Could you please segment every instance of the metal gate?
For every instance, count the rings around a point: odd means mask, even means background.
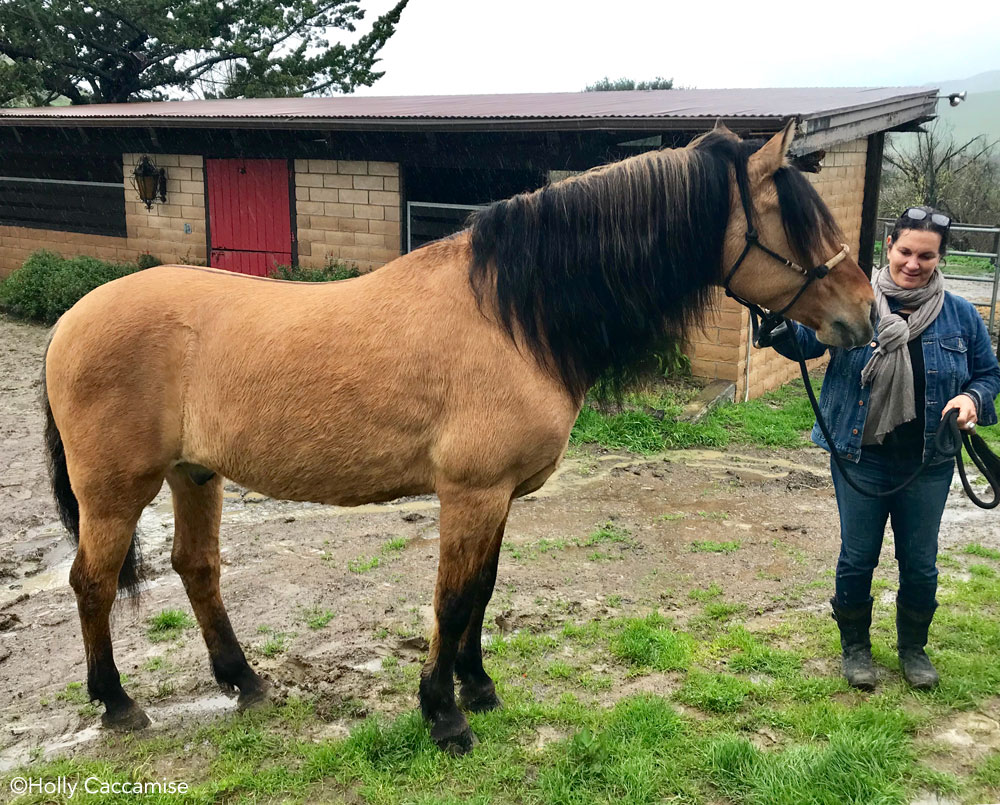
[[[206,159],[206,171],[210,241],[210,266],[257,276],[268,276],[276,264],[289,265],[293,262],[293,243],[290,200],[291,170],[289,161],[284,159]]]

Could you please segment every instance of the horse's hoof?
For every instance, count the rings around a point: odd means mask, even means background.
[[[105,712],[102,718],[102,724],[105,728],[120,731],[135,731],[143,729],[150,725],[150,720],[140,706],[133,701],[126,709],[110,712]]]
[[[435,724],[431,730],[431,736],[438,748],[450,755],[457,757],[468,753],[478,743],[478,739],[467,724],[461,729],[454,731],[455,724]]]
[[[486,712],[503,708],[503,703],[497,695],[494,689],[467,694],[462,691],[461,698],[461,704],[462,708],[469,712],[478,713]]]
[[[250,689],[240,693],[237,702],[237,707],[240,711],[261,709],[270,703],[270,686],[266,683],[262,683],[261,686]]]

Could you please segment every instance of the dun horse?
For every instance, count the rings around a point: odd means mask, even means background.
[[[841,237],[826,206],[785,154],[794,134],[792,123],[768,142],[745,142],[721,126],[683,148],[649,152],[493,205],[474,216],[468,230],[405,255],[369,275],[329,285],[270,281],[194,267],[160,266],[117,280],[92,291],[60,319],[47,350],[45,406],[53,486],[65,525],[79,544],[69,579],[78,599],[91,697],[105,703],[105,726],[140,729],[150,721],[123,689],[113,655],[108,619],[118,588],[133,591],[140,579],[135,527],[141,512],[167,480],[176,516],[171,562],[185,586],[220,684],[238,689],[240,707],[266,699],[267,684],[248,665],[220,596],[219,536],[224,477],[276,498],[349,505],[433,492],[440,498],[440,554],[434,602],[436,624],[419,687],[420,706],[437,744],[455,753],[469,749],[475,740],[454,695],[456,674],[463,708],[481,712],[501,705],[481,657],[481,626],[494,586],[505,523],[512,500],[538,489],[559,464],[587,388],[602,374],[620,369],[664,333],[680,334],[698,319],[727,268],[743,252],[746,222],[738,188],[747,190],[762,243],[812,266],[840,250]],[[788,314],[813,328],[830,344],[852,347],[871,338],[869,283],[849,257],[799,297]],[[782,308],[801,288],[802,275],[758,250],[748,250],[732,290],[763,307]]]

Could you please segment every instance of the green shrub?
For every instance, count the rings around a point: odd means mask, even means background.
[[[360,270],[355,266],[346,264],[342,262],[331,260],[321,268],[310,268],[299,266],[276,265],[274,270],[269,274],[272,278],[289,281],[308,282],[322,282],[337,281],[360,276]]]
[[[161,261],[157,258],[147,252],[140,255],[137,259],[137,265],[140,270],[142,270],[161,265]]]
[[[86,256],[65,258],[45,250],[32,253],[22,266],[0,283],[0,309],[21,317],[51,324],[86,294],[98,286],[136,271],[137,265],[129,263],[113,263]]]

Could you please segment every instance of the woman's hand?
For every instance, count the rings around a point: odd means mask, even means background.
[[[953,398],[946,404],[942,413],[942,418],[951,409],[955,408],[959,411],[957,422],[960,429],[970,430],[977,421],[977,415],[976,406],[971,397],[965,394],[960,394]]]

